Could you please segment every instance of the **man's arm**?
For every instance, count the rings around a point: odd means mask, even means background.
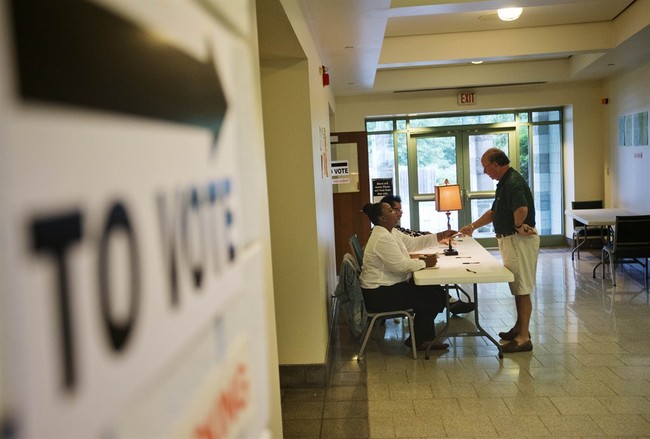
[[[520,235],[536,235],[535,229],[528,225],[524,223],[528,213],[528,209],[526,205],[518,208],[514,212],[514,216],[515,232]]]
[[[459,231],[465,235],[470,236],[473,234],[474,230],[489,224],[493,221],[494,212],[490,209],[484,213],[481,217],[472,223],[461,228]]]
[[[528,213],[528,209],[527,206],[522,206],[514,210],[514,220],[515,230],[523,225]]]

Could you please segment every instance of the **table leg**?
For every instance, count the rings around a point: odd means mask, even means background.
[[[469,333],[452,334],[448,334],[448,329],[450,325],[449,296],[449,286],[443,286],[446,294],[446,323],[443,329],[427,347],[425,354],[425,359],[430,359],[429,351],[432,344],[438,342],[440,339],[448,337],[449,335],[472,336],[482,336],[487,338],[498,348],[498,358],[503,358],[503,354],[501,346],[496,339],[495,339],[486,331],[481,327],[479,319],[478,290],[478,284],[474,283],[473,286],[473,291],[474,301],[476,308],[474,312],[475,320],[475,324],[477,331]]]
[[[478,302],[478,284],[474,284],[474,301],[476,306],[475,315],[475,325],[479,331],[481,335],[486,337],[497,347],[498,351],[498,357],[503,359],[503,354],[501,346],[496,339],[495,339],[486,331],[482,328],[479,321]]]
[[[605,274],[604,269],[605,271],[604,260],[604,252],[602,248],[601,251],[601,260],[593,267],[592,274],[592,278],[596,277],[595,273],[597,268],[602,265],[602,276],[603,280],[605,278]],[[606,245],[609,245],[611,242],[611,237],[613,233],[613,231],[609,225],[607,228]]]
[[[584,225],[584,237],[585,237],[580,244],[574,247],[571,252],[571,256],[572,262],[574,259],[574,254],[577,250],[578,254],[578,260],[579,258],[579,249],[587,240],[588,233],[587,226],[588,225]]]
[[[602,256],[601,257],[601,261],[600,261],[593,267],[592,274],[592,278],[595,278],[596,276],[595,274],[596,270],[599,266],[603,265]],[[604,277],[604,265],[603,267],[603,279]]]
[[[435,343],[445,335],[450,325],[450,312],[449,310],[450,304],[449,300],[450,296],[450,289],[448,285],[442,285],[445,295],[445,302],[446,322],[444,327],[442,330],[427,347],[425,354],[425,359],[429,359],[429,352],[431,345]]]

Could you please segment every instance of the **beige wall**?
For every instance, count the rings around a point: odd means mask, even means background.
[[[607,108],[608,141],[604,164],[606,172],[606,198],[608,206],[622,207],[640,213],[650,213],[650,196],[647,191],[650,186],[650,146],[633,146],[623,147],[618,145],[618,121],[620,116],[642,112],[650,112],[650,62],[641,67],[617,77],[606,84],[605,89],[610,102]]]
[[[606,133],[603,128],[606,108],[601,102],[603,86],[599,81],[488,88],[476,90],[477,104],[472,106],[458,106],[456,90],[446,91],[390,94],[343,97],[337,98],[337,107],[334,131],[355,131],[364,129],[364,118],[368,116],[422,113],[448,112],[555,106],[565,106],[565,115],[573,123],[564,134],[565,163],[565,206],[575,199],[593,199],[603,198],[605,193],[603,160],[607,144]],[[567,223],[567,236],[571,233],[570,227]]]
[[[329,89],[323,87],[319,69],[322,64],[314,44],[302,20],[300,9],[295,0],[280,2],[304,53],[303,59],[279,59],[261,61],[262,100],[269,195],[274,288],[279,364],[284,365],[325,364],[329,339],[328,322],[328,300],[336,285],[331,178],[323,177],[321,171],[321,150],[329,140]],[[321,147],[321,138],[327,142]]]

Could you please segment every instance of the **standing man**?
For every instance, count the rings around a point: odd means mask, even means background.
[[[533,197],[529,187],[521,175],[509,166],[510,160],[504,152],[497,148],[489,148],[481,158],[484,173],[494,180],[498,181],[494,202],[490,210],[486,211],[478,220],[460,229],[462,233],[471,236],[474,230],[492,222],[494,227],[504,266],[514,274],[514,281],[508,284],[515,299],[517,318],[515,325],[507,332],[499,332],[500,338],[509,342],[501,347],[504,353],[531,351],[533,347],[530,337],[529,328],[532,306],[530,295],[535,285],[537,261],[540,243],[540,238],[535,228],[535,211]]]

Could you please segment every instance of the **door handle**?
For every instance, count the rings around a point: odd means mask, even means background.
[[[435,195],[415,195],[411,198],[415,201],[434,201],[435,199]]]

